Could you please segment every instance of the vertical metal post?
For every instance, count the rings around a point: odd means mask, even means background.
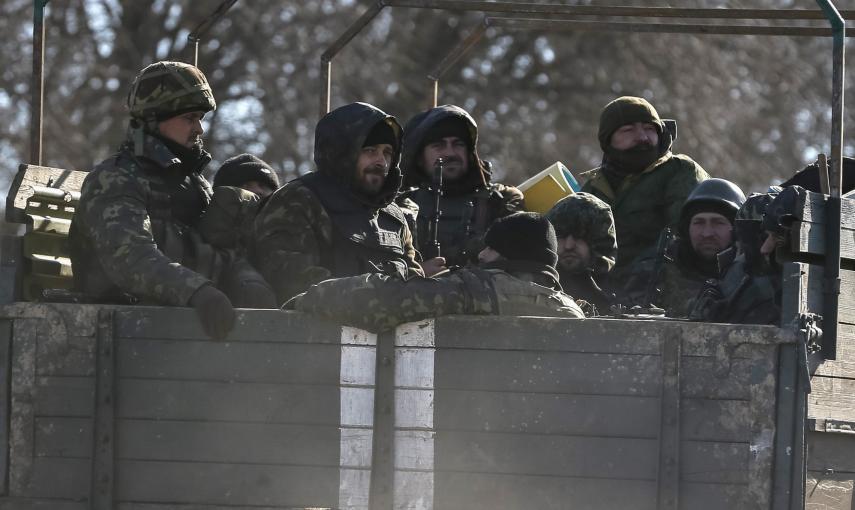
[[[194,40],[194,56],[193,65],[198,68],[199,46],[199,40],[198,38]]]
[[[44,82],[43,70],[44,66],[44,42],[45,36],[44,17],[45,7],[49,0],[33,0],[33,37],[32,60],[31,105],[30,132],[30,163],[34,165],[42,165],[42,126],[43,116]]]
[[[438,106],[439,83],[439,79],[432,79],[432,103],[431,107],[434,108]]]
[[[816,0],[832,26],[833,46],[832,127],[831,145],[832,151],[832,162],[829,179],[830,195],[826,203],[826,243],[825,294],[823,317],[823,349],[826,359],[836,359],[837,349],[840,284],[840,241],[842,170],[843,122],[845,81],[844,77],[845,61],[845,40],[846,34],[845,21],[830,0]]]
[[[374,510],[392,510],[394,503],[395,415],[395,331],[378,334],[377,338],[374,413],[374,426],[372,444],[371,478],[369,493],[369,509]]]
[[[319,118],[323,116],[330,111],[331,99],[331,69],[332,65],[331,60],[322,58],[321,61],[321,69],[320,69],[322,88],[322,92],[320,100]]]

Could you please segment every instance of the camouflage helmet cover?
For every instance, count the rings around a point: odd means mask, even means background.
[[[141,70],[134,80],[128,95],[127,104],[131,117],[142,120],[162,120],[191,111],[210,111],[216,109],[216,104],[212,91],[204,74],[195,66],[181,62],[161,61],[150,65]]]
[[[606,274],[613,268],[618,250],[613,215],[609,205],[593,195],[588,193],[581,192],[573,194],[558,201],[544,216],[552,223],[559,239],[569,235],[587,242],[591,250],[591,268],[595,274]]]

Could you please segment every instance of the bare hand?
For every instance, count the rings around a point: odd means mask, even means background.
[[[446,265],[446,259],[443,257],[435,257],[425,261],[420,264],[424,272],[426,277],[430,277],[442,271],[447,269]]]

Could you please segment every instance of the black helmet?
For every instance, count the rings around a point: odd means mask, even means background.
[[[746,200],[745,196],[741,189],[733,183],[724,179],[712,178],[700,182],[689,195],[683,205],[681,212],[681,219],[684,223],[688,223],[694,214],[708,210],[722,214],[732,223],[737,212]]]

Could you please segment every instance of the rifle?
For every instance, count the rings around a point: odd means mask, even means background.
[[[442,177],[444,163],[442,158],[437,158],[434,165],[431,191],[434,197],[434,209],[433,214],[430,220],[429,228],[430,242],[427,249],[429,258],[439,257],[441,252],[439,240],[439,226],[441,215]]]
[[[658,287],[664,271],[666,262],[673,262],[668,253],[668,249],[673,238],[673,234],[670,228],[665,228],[661,233],[658,240],[655,264],[651,276],[646,287],[643,302],[643,306],[648,306],[652,304],[658,305],[659,297],[661,291]]]

